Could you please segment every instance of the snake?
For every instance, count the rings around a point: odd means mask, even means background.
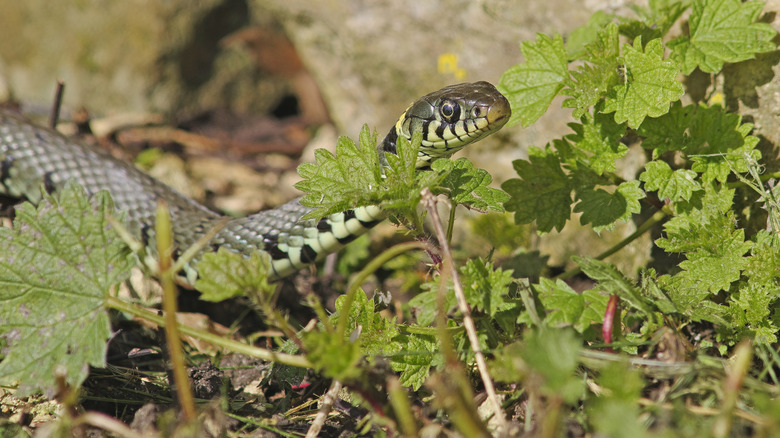
[[[254,251],[264,251],[270,258],[269,281],[281,279],[339,249],[385,219],[389,214],[379,206],[362,206],[316,219],[301,219],[313,209],[302,205],[299,198],[278,207],[244,217],[228,219],[153,178],[126,161],[115,158],[103,150],[68,138],[56,131],[35,124],[24,117],[6,110],[0,110],[0,194],[39,203],[44,191],[51,193],[61,189],[70,181],[82,186],[89,195],[104,190],[109,192],[117,210],[125,212],[130,231],[144,242],[153,242],[157,202],[164,199],[170,211],[175,247],[187,249],[219,223],[222,227],[190,264],[194,267],[204,252],[217,251],[221,246],[248,257]],[[448,86],[419,98],[407,108],[377,147],[380,163],[388,164],[383,154],[396,153],[397,140],[401,137],[411,140],[417,132],[423,137],[415,166],[422,172],[434,159],[447,158],[459,150],[496,132],[508,121],[511,112],[508,100],[489,82],[479,81]],[[193,267],[184,271],[187,283],[193,284],[198,274]]]

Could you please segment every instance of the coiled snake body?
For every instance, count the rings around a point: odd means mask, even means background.
[[[35,202],[40,201],[42,184],[48,191],[57,190],[70,180],[84,187],[89,194],[108,189],[118,210],[126,210],[131,230],[146,241],[152,237],[158,198],[166,200],[171,213],[175,244],[179,248],[187,248],[221,220],[221,216],[142,172],[131,165],[116,159],[101,151],[68,139],[57,132],[37,126],[14,114],[0,111],[0,192]],[[223,246],[246,255],[257,249],[266,251],[272,259],[272,280],[284,277],[340,248],[385,218],[383,210],[377,206],[360,207],[317,220],[300,220],[310,209],[295,200],[277,208],[229,221],[210,242],[208,251]],[[509,118],[510,111],[507,99],[486,81],[449,86],[420,98],[407,109],[379,146],[379,154],[395,153],[396,141],[401,136],[411,139],[414,133],[421,132],[423,139],[416,167],[425,168],[433,158],[448,157],[466,145],[479,140],[501,128]],[[196,272],[186,272],[188,279],[193,282]]]

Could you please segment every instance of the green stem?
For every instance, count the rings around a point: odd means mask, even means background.
[[[766,174],[760,176],[760,179],[762,182],[766,182],[771,179],[776,179],[780,178],[780,172],[774,172]],[[742,187],[748,185],[744,182],[740,181],[734,181],[725,184],[729,188],[737,188]]]
[[[364,281],[378,269],[390,260],[405,252],[416,249],[425,249],[426,245],[418,241],[412,241],[396,245],[386,250],[367,264],[354,278],[345,296],[343,304],[341,308],[336,332],[339,339],[343,339],[348,323],[350,311],[355,295],[360,288]]]
[[[668,214],[663,210],[659,210],[638,227],[637,230],[604,252],[595,257],[598,260],[602,260],[614,254],[623,248],[666,218]],[[582,271],[580,267],[576,267],[560,274],[553,279],[566,279],[578,274]]]
[[[171,218],[167,206],[163,201],[158,201],[155,226],[156,232],[156,241],[158,254],[159,278],[163,291],[163,308],[164,312],[166,341],[173,374],[176,394],[186,422],[193,422],[197,417],[191,385],[187,372],[180,335],[176,321],[177,307],[177,291],[174,281],[175,272],[172,268],[173,236],[172,237]]]
[[[311,368],[312,364],[305,357],[281,353],[277,353],[270,350],[259,348],[204,331],[183,325],[177,324],[179,331],[183,334],[212,344],[229,350],[238,353],[268,361],[295,367],[306,368]],[[166,323],[163,317],[149,311],[125,302],[115,297],[108,297],[106,301],[107,306],[114,309],[143,319],[164,327]]]

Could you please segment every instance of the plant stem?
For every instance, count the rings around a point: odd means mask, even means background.
[[[268,361],[301,368],[311,368],[312,364],[304,357],[282,353],[278,353],[273,351],[252,346],[211,333],[184,325],[177,324],[179,331],[183,334],[235,352]],[[107,306],[121,312],[130,314],[161,326],[166,326],[166,322],[164,318],[154,313],[123,301],[114,297],[108,297],[106,301]]]
[[[159,259],[159,277],[163,292],[163,308],[164,312],[166,340],[174,378],[175,391],[186,422],[189,423],[195,420],[197,416],[191,387],[187,372],[180,335],[176,321],[177,305],[177,291],[174,282],[175,273],[172,269],[172,259],[173,243],[170,214],[165,203],[161,201],[157,204],[156,225],[156,240]]]
[[[614,254],[623,248],[666,218],[668,214],[663,210],[658,210],[654,215],[649,218],[638,227],[637,230],[604,252],[595,257],[596,260],[602,260]],[[576,267],[558,275],[553,279],[566,279],[578,274],[582,271],[580,267]]]
[[[463,317],[463,322],[471,347],[474,352],[478,370],[496,418],[502,431],[506,429],[507,423],[505,418],[491,378],[488,372],[485,358],[480,346],[475,324],[471,316],[469,307],[459,279],[459,275],[453,261],[452,254],[436,208],[436,199],[427,187],[422,193],[422,201],[431,218],[435,233],[440,243],[443,257],[450,269],[453,286],[459,309]]]
[[[355,295],[365,280],[378,269],[390,260],[403,253],[415,249],[426,249],[426,245],[418,241],[412,241],[396,245],[386,250],[372,260],[355,276],[350,285],[345,296],[343,304],[341,308],[336,333],[342,340],[348,323],[351,306],[354,300]]]

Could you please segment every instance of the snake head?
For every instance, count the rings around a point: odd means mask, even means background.
[[[422,141],[418,156],[417,168],[428,167],[434,158],[447,158],[467,145],[476,142],[497,131],[506,124],[511,115],[510,102],[491,84],[484,81],[479,82],[451,85],[426,95],[414,102],[403,114],[379,147],[380,151],[395,153],[397,137],[402,136],[410,140],[415,133],[420,132],[422,136]]]

